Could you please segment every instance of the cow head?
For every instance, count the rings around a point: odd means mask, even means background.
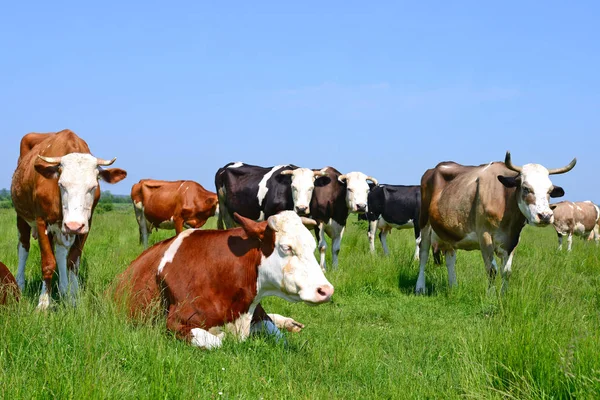
[[[346,202],[348,209],[351,213],[363,213],[368,211],[368,194],[370,190],[370,184],[366,181],[371,181],[374,186],[378,184],[377,180],[360,172],[349,172],[351,173],[340,175],[338,178],[339,181],[346,184]]]
[[[111,165],[117,158],[108,161],[97,158],[89,154],[71,153],[61,157],[49,157],[37,156],[47,164],[35,164],[35,170],[48,179],[57,179],[61,197],[62,215],[62,222],[61,231],[65,234],[86,234],[89,230],[89,221],[91,217],[93,205],[100,193],[98,180],[103,180],[109,183],[117,183],[126,177],[126,171],[117,168],[109,169],[103,169],[99,167]]]
[[[510,152],[506,152],[505,166],[519,174],[515,177],[507,176],[498,176],[499,181],[505,186],[511,188],[516,188],[517,192],[517,201],[519,208],[528,221],[531,225],[540,226],[551,224],[554,220],[554,216],[549,204],[549,198],[563,197],[564,191],[561,187],[553,185],[548,175],[567,173],[576,165],[576,159],[573,159],[570,164],[564,167],[550,170],[539,164],[526,164],[521,167],[512,164],[511,159]]]
[[[291,183],[292,195],[294,206],[294,211],[299,215],[308,215],[310,212],[309,206],[314,188],[314,182],[319,177],[327,175],[325,168],[321,170],[313,170],[306,168],[299,168],[292,170],[286,170],[281,172],[281,175],[287,175],[291,176]]]
[[[309,230],[303,224],[316,224],[315,220],[303,219],[292,211],[284,211],[270,217],[264,222],[258,223],[243,217],[235,212],[234,217],[250,237],[255,237],[264,242],[270,241],[274,247],[269,247],[269,251],[263,252],[262,258],[258,271],[258,297],[277,296],[292,302],[304,301],[310,304],[319,304],[329,301],[334,291],[333,287],[324,275],[314,255],[316,246],[315,241]]]

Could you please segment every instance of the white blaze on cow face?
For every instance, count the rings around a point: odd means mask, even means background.
[[[84,234],[89,231],[89,221],[91,217],[95,193],[98,187],[99,171],[97,158],[89,154],[72,153],[62,157],[60,164],[60,173],[58,184],[60,189],[63,218],[62,229],[63,233],[71,233]]]
[[[517,200],[519,208],[530,224],[536,226],[540,225],[542,226],[553,223],[554,216],[549,204],[550,193],[553,191],[554,187],[549,177],[548,169],[538,164],[525,164],[522,168],[518,198]]]
[[[294,170],[284,171],[281,173],[291,175],[291,183],[292,195],[294,207],[294,211],[300,215],[306,215],[310,213],[309,207],[314,189],[314,182],[316,178],[315,173],[313,170],[306,168],[298,168]]]
[[[275,230],[275,242],[273,252],[267,257],[263,256],[259,269],[259,274],[257,287],[258,291],[258,298],[271,295],[277,296],[292,302],[302,301],[312,304],[317,304],[329,301],[334,291],[333,287],[324,275],[314,255],[314,251],[316,247],[315,241],[308,229],[304,226],[299,216],[291,211],[285,211],[268,218],[268,222],[271,229]]]
[[[348,209],[351,213],[364,212],[368,211],[368,200],[367,202],[368,194],[370,189],[367,180],[374,180],[361,172],[351,172],[343,175],[339,179],[345,182],[347,187],[346,194],[346,201]]]

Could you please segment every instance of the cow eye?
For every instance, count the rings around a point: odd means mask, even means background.
[[[522,191],[524,195],[526,195],[530,193],[530,190],[526,187],[522,187]]]
[[[290,245],[286,245],[282,244],[281,246],[280,244],[280,249],[281,249],[283,253],[287,254],[291,254],[292,253],[292,249]]]

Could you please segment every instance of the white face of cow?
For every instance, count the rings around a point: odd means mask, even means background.
[[[275,241],[273,253],[263,259],[259,268],[259,274],[258,289],[262,296],[273,295],[280,297],[292,302],[302,301],[312,304],[318,304],[329,301],[334,291],[333,287],[324,275],[314,255],[316,244],[313,237],[307,228],[303,225],[300,217],[292,211],[285,211],[268,218],[268,224],[275,232]]]
[[[553,213],[549,205],[549,199],[555,188],[550,179],[549,174],[547,169],[541,165],[537,164],[527,164],[523,166],[520,178],[521,182],[518,198],[518,206],[531,225],[545,225],[553,223],[554,217]]]
[[[287,170],[282,172],[282,175],[291,175],[291,185],[294,210],[298,215],[308,215],[310,212],[310,203],[314,189],[314,183],[316,178],[325,174],[324,172],[316,171],[306,168],[298,168],[294,170]]]
[[[95,193],[98,187],[99,171],[96,157],[94,157],[89,154],[72,153],[61,157],[60,170],[61,170],[58,182],[61,196],[62,210],[63,215],[62,232],[66,234],[71,233],[84,234],[89,231],[89,221],[91,216]]]
[[[345,182],[347,187],[346,194],[346,201],[348,209],[351,213],[360,213],[368,211],[368,194],[370,189],[367,181],[369,180],[376,184],[378,182],[373,178],[368,176],[360,172],[352,172],[347,174],[341,175],[338,179],[343,182]]]

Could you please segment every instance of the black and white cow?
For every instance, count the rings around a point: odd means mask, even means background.
[[[272,167],[262,167],[237,162],[226,165],[218,170],[215,176],[215,185],[219,200],[218,228],[222,229],[237,226],[233,217],[235,212],[247,218],[257,221],[262,221],[273,215],[285,210],[291,210],[302,216],[308,215],[310,211],[310,204],[316,179],[325,175],[324,171],[302,168],[292,165],[280,165]]]
[[[379,236],[385,256],[389,254],[386,238],[393,228],[402,229],[407,229],[414,228],[414,233],[416,244],[414,259],[419,260],[420,229],[418,224],[421,202],[420,186],[414,185],[384,185],[372,185],[368,197],[368,210],[364,215],[369,224],[368,234],[371,252],[375,252],[375,235],[377,230],[379,230]]]
[[[368,205],[369,181],[377,186],[377,180],[360,172],[353,172],[343,175],[333,167],[327,167],[320,170],[327,175],[315,181],[314,193],[310,205],[310,215],[319,224],[314,228],[319,244],[321,268],[325,269],[325,255],[326,247],[325,232],[332,240],[332,267],[338,267],[338,256],[347,219],[350,213],[363,213],[368,211]]]

